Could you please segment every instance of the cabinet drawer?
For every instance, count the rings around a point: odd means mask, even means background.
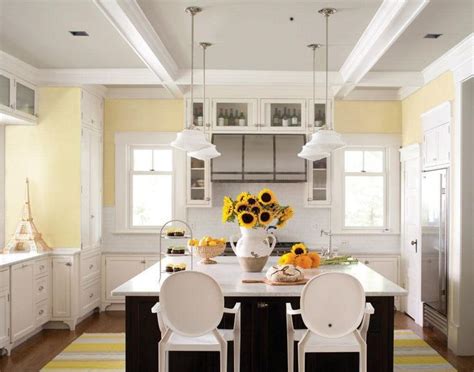
[[[46,300],[36,304],[35,311],[35,322],[36,326],[39,326],[45,323],[50,320],[50,312],[49,301]]]
[[[82,315],[91,310],[100,304],[100,280],[95,280],[89,284],[85,285],[81,288],[80,302],[81,310],[81,315]]]
[[[97,254],[90,256],[82,258],[81,263],[81,277],[82,281],[90,279],[96,276],[99,276],[100,271],[101,257],[100,253],[97,253]]]
[[[50,279],[48,275],[39,279],[36,279],[35,284],[34,290],[35,296],[35,302],[37,303],[48,299],[50,283]]]
[[[34,271],[34,275],[37,277],[45,275],[49,273],[50,271],[49,259],[47,258],[36,261],[35,260]]]
[[[9,268],[7,268],[0,271],[0,291],[7,290],[9,290],[10,279],[9,272]]]

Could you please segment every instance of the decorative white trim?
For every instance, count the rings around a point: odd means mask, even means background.
[[[417,86],[421,86],[424,84],[423,75],[419,72],[415,71],[399,72],[383,71],[385,72],[369,72],[358,82],[357,87],[363,87],[367,86],[372,87],[397,87],[409,85]]]
[[[451,122],[451,101],[446,101],[438,105],[425,112],[420,115],[422,124],[423,132],[425,132],[439,126]]]
[[[31,65],[30,65],[15,57],[0,50],[0,69],[8,72],[13,75],[15,75],[28,82],[36,86],[39,70]]]
[[[367,90],[361,89],[355,89],[350,92],[343,100],[360,100],[377,101],[398,100],[398,90],[380,89],[374,89]]]
[[[178,71],[178,67],[162,41],[136,1],[134,0],[93,0],[94,4],[99,8],[110,22],[135,52],[172,94],[176,97],[181,97],[182,93],[175,81]]]
[[[169,92],[169,91],[163,88],[149,87],[151,88],[134,88],[108,88],[107,90],[106,97],[110,99],[176,99]]]
[[[401,87],[398,91],[398,99],[401,100],[402,100],[406,98],[415,92],[423,86],[425,84],[422,84],[418,86],[407,86]]]
[[[133,145],[167,145],[176,138],[176,133],[172,132],[117,132],[115,135],[115,210],[116,214],[115,221],[115,230],[121,233],[129,232],[134,234],[138,230],[129,228],[128,219],[127,204],[129,188],[128,170],[129,156],[129,148]],[[174,191],[173,212],[173,218],[186,219],[186,156],[183,151],[173,150]]]
[[[468,60],[472,60],[472,56],[474,55],[474,33],[472,33],[436,60],[426,67],[422,72],[425,84],[426,84],[436,78],[443,73],[449,70],[453,71],[457,69]]]
[[[384,0],[373,18],[344,63],[340,70],[342,78],[345,83],[336,95],[339,98],[345,97],[364,76],[376,63],[388,49],[398,38],[429,2],[425,0],[399,1],[390,0]]]
[[[81,88],[91,94],[100,98],[105,98],[107,90],[108,89],[104,86],[100,85],[85,85]]]
[[[399,150],[400,152],[400,162],[402,163],[409,160],[416,159],[421,157],[421,145],[417,143],[415,143],[404,147]]]

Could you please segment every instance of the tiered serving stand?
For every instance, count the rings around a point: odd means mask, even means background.
[[[189,224],[182,220],[176,219],[167,221],[161,228],[160,231],[160,239],[159,243],[160,259],[159,261],[160,265],[160,275],[159,279],[161,282],[161,275],[165,272],[162,267],[162,257],[172,256],[176,257],[177,255],[172,255],[162,252],[162,248],[163,244],[162,243],[163,239],[168,240],[187,240],[193,238],[193,233],[191,228]],[[185,231],[183,236],[168,236],[165,231],[167,227],[170,227],[174,224],[180,224],[185,226]],[[179,255],[185,257],[190,256],[190,269],[193,270],[193,251],[188,254]],[[177,227],[175,225],[172,227]]]

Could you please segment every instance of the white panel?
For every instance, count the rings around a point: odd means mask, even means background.
[[[33,283],[34,267],[33,262],[31,262],[17,264],[11,267],[11,306],[12,310],[11,319],[11,337],[13,342],[35,329],[35,320],[33,312],[35,296],[34,295],[34,281]]]
[[[71,308],[71,304],[72,288],[71,284],[72,268],[72,258],[66,257],[53,257],[53,317],[66,318],[70,317],[72,313]]]
[[[130,279],[143,271],[145,267],[145,260],[143,257],[130,256],[126,257],[107,257],[105,262],[106,266],[105,295],[105,299],[112,301],[124,301],[123,297],[112,296],[111,291]]]

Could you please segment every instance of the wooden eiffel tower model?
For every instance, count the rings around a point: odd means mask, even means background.
[[[3,253],[20,252],[39,252],[52,250],[43,239],[41,234],[38,231],[33,221],[31,210],[29,191],[29,182],[26,178],[26,190],[25,203],[23,207],[22,216],[14,234],[4,249]]]

